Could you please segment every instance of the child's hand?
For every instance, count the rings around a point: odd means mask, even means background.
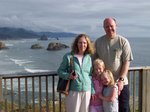
[[[92,93],[91,98],[93,101],[96,100],[97,97],[94,93],[93,95]]]
[[[101,100],[103,96],[102,93],[99,93],[98,97],[99,97]]]
[[[121,91],[119,89],[118,91],[118,95],[120,95]]]

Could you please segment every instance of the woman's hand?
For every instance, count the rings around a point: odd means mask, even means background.
[[[78,75],[74,73],[76,72],[74,71],[73,70],[70,74],[69,78],[73,80],[77,79],[78,77]]]

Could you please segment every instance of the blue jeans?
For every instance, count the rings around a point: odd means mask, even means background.
[[[122,89],[120,96],[119,94],[119,112],[130,112],[129,99],[129,86],[128,85],[124,85],[123,91]]]

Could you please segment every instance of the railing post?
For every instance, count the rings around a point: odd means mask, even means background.
[[[0,76],[0,101],[1,103],[3,99],[2,86],[2,76]]]
[[[150,70],[145,68],[144,70],[143,68],[142,82],[142,93],[143,91],[142,96],[142,112],[150,112],[150,86],[149,88],[150,82]]]
[[[2,111],[2,103],[3,99],[2,86],[2,76],[0,76],[0,112]]]

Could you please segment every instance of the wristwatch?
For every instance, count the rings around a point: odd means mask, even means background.
[[[124,78],[122,77],[119,78],[120,81],[124,81]]]

